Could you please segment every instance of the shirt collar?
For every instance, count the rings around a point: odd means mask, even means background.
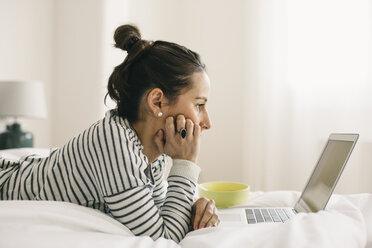
[[[139,139],[137,134],[133,127],[127,119],[125,117],[124,122],[125,126],[126,126],[129,133],[128,138],[129,136],[129,140],[133,142],[140,150],[143,150],[143,146],[142,145],[140,139]]]
[[[115,117],[123,128],[125,128],[128,132],[128,137],[129,141],[133,142],[133,143],[139,150],[143,150],[143,147],[139,138],[136,132],[130,122],[125,118],[123,118],[118,115],[117,114],[117,110],[113,109],[114,110],[110,110],[111,115]]]

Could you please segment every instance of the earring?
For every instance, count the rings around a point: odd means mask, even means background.
[[[163,113],[161,112],[160,111],[157,115],[158,117],[162,117]]]

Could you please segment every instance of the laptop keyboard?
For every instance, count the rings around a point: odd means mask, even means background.
[[[284,222],[286,221],[296,214],[296,212],[294,209],[282,208],[260,208],[252,209],[254,208],[250,209],[245,209],[248,224],[252,224],[270,222]]]

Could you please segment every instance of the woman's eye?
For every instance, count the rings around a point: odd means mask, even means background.
[[[206,104],[197,104],[197,106],[198,110],[199,110]]]

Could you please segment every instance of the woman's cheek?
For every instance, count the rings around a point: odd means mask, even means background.
[[[191,119],[194,124],[199,124],[199,119],[195,113],[190,113],[190,115],[184,115],[189,117],[186,117],[190,119]]]

